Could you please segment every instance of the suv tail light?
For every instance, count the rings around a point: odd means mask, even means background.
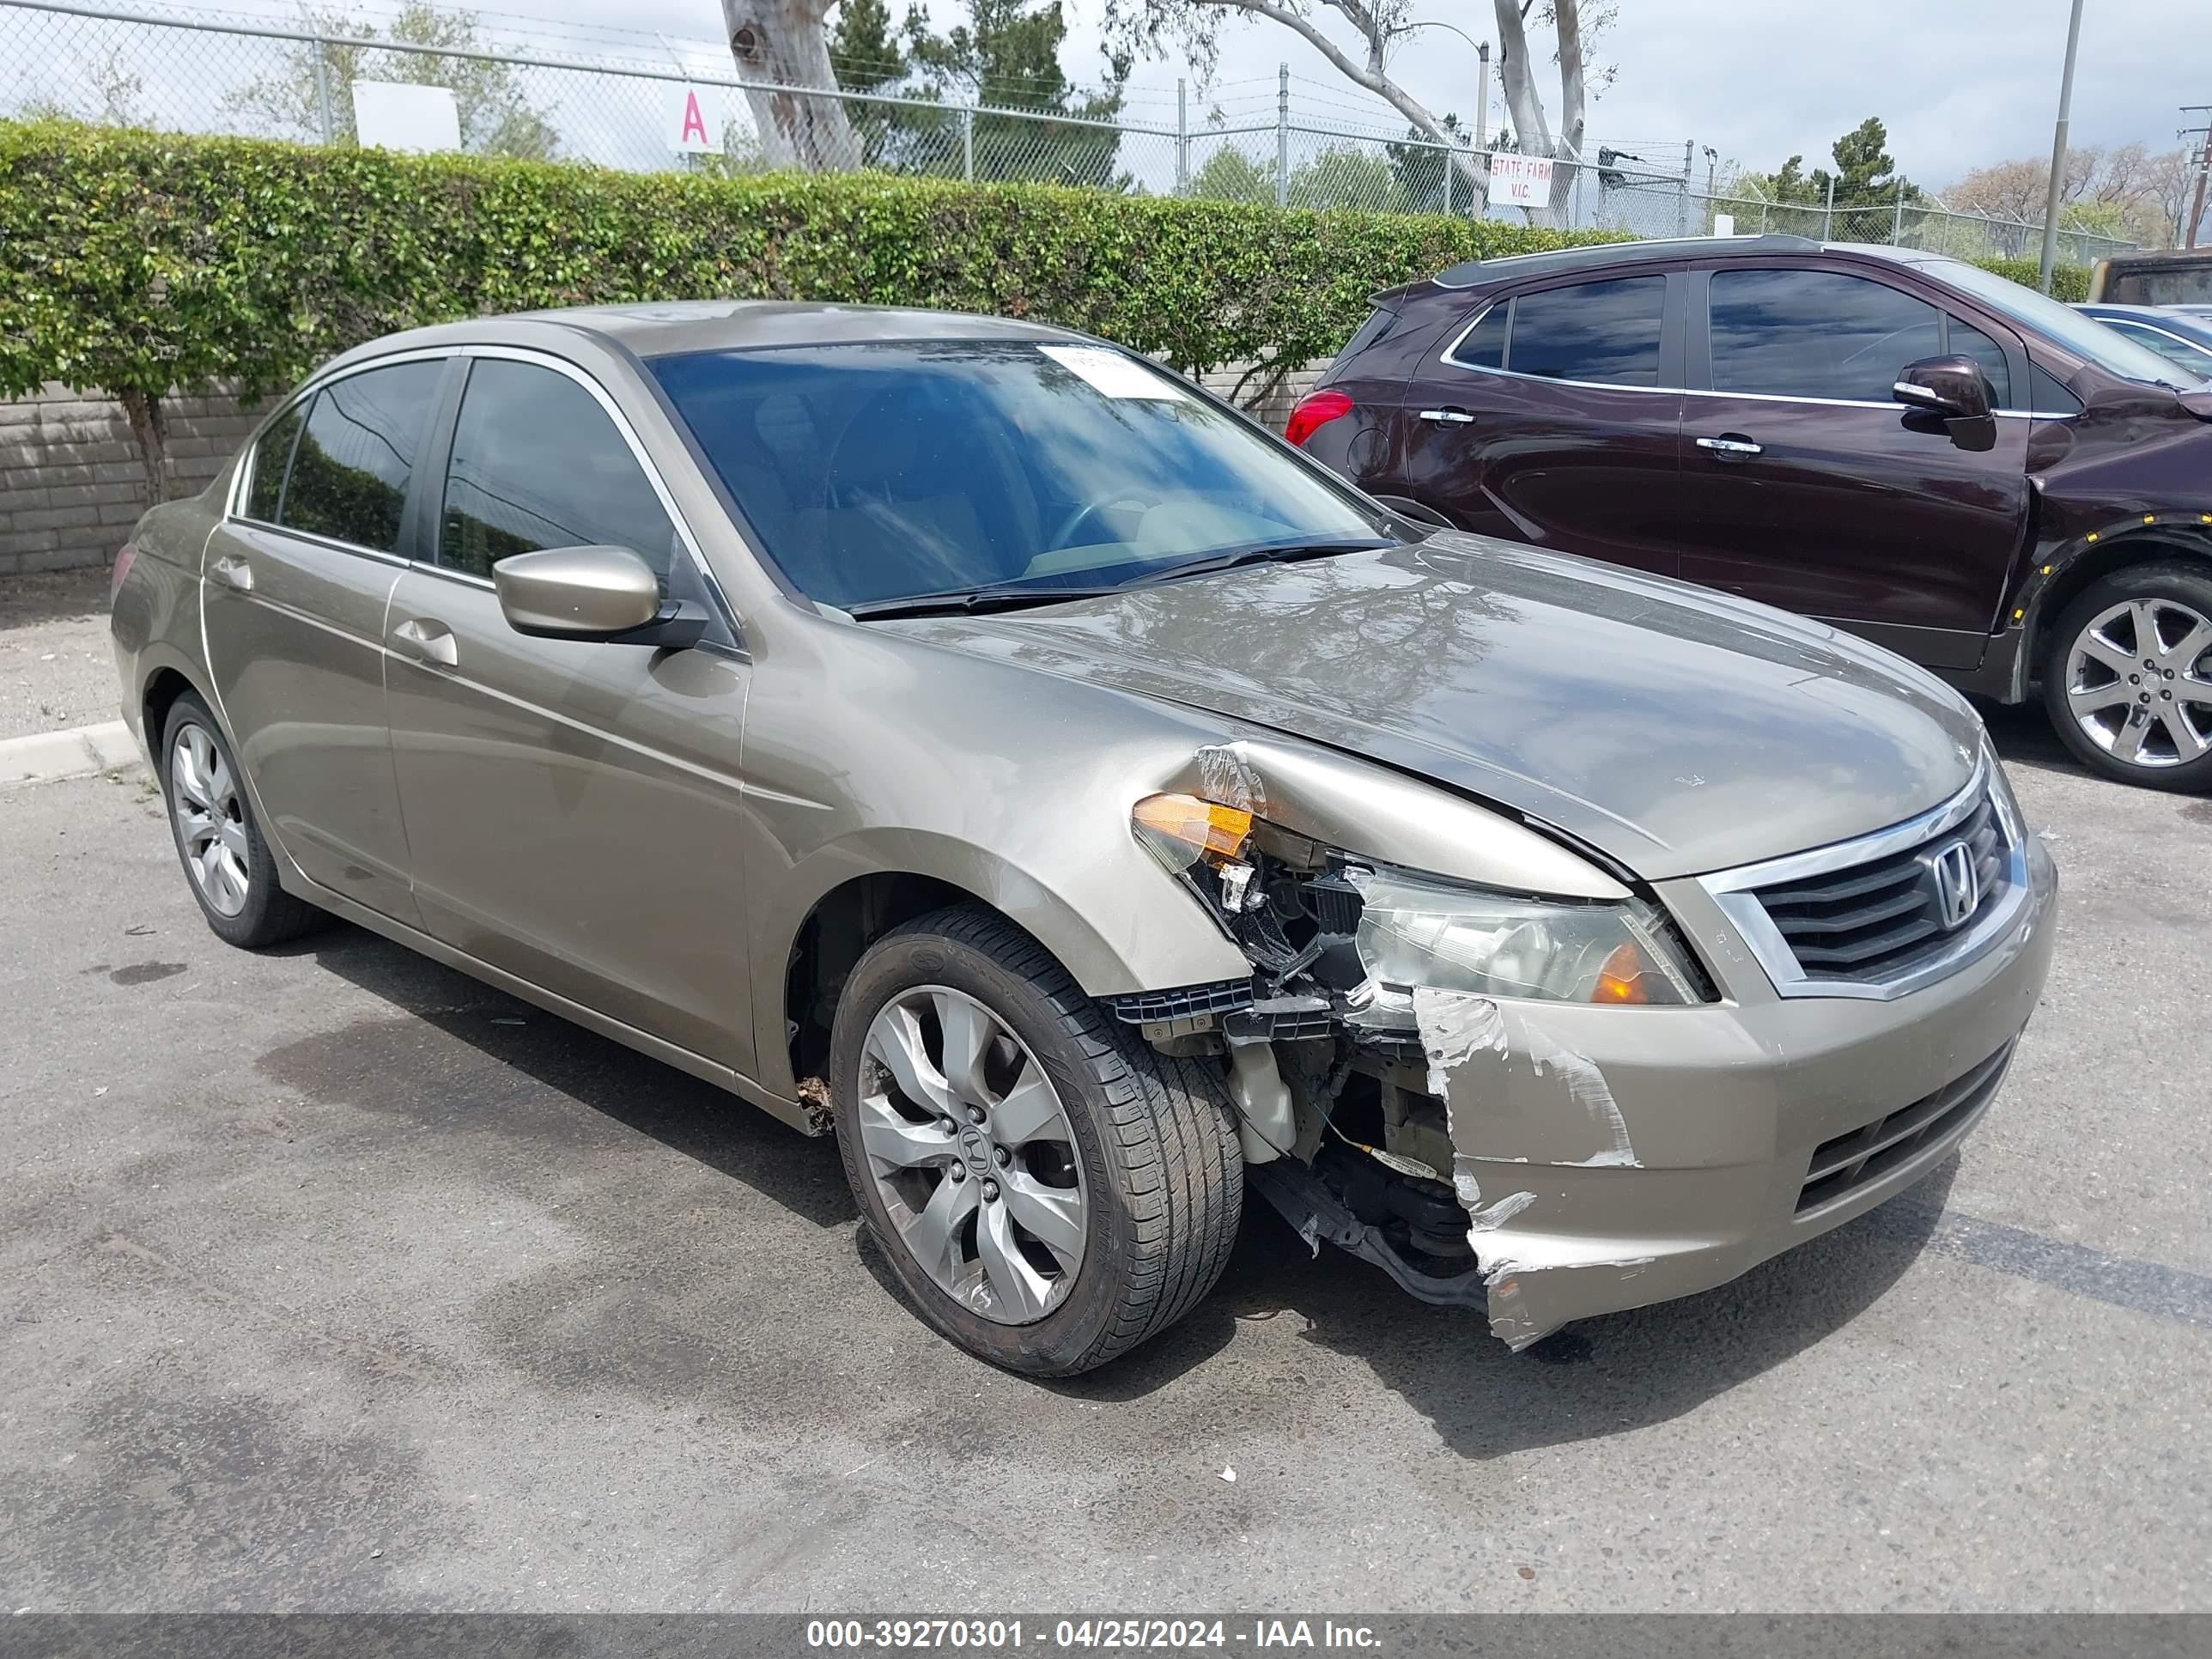
[[[137,553],[134,542],[126,542],[118,550],[112,570],[110,596],[111,605],[122,587]]]
[[[1338,390],[1320,390],[1310,393],[1296,405],[1286,424],[1285,437],[1291,445],[1302,447],[1312,433],[1322,425],[1351,413],[1355,406],[1350,396]]]

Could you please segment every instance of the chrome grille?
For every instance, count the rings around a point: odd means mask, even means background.
[[[1912,968],[1923,957],[1941,951],[1952,936],[2002,902],[2007,884],[2006,842],[1991,801],[1985,793],[1964,822],[1937,832],[1921,843],[1869,861],[1807,878],[1754,889],[1754,895],[1808,979],[1877,981]],[[1954,842],[1964,842],[1975,877],[1976,902],[1964,915],[1946,915],[1935,856]]]
[[[1801,1217],[1844,1198],[1934,1148],[1961,1135],[1996,1095],[2014,1048],[2010,1042],[1962,1077],[1916,1102],[1861,1127],[1823,1142],[1814,1152],[1795,1207]]]
[[[1697,878],[1782,997],[1833,997],[1893,1000],[1957,972],[2010,936],[2033,897],[2027,835],[1993,755],[1985,748],[1967,782],[1948,799],[1915,817],[1853,839]]]

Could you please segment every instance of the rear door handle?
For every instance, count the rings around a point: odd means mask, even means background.
[[[1700,436],[1694,441],[1697,447],[1712,453],[1718,457],[1727,459],[1755,457],[1764,453],[1761,445],[1742,435],[1731,434],[1717,436]]]
[[[410,647],[410,654],[451,667],[458,664],[457,643],[450,629],[435,619],[410,617],[401,622],[392,629],[392,639]]]
[[[245,558],[233,554],[216,556],[210,566],[210,573],[232,588],[243,592],[251,592],[253,586],[253,578],[251,566]]]
[[[1428,422],[1449,424],[1472,424],[1475,417],[1465,410],[1455,407],[1448,406],[1443,408],[1421,410],[1418,418]]]

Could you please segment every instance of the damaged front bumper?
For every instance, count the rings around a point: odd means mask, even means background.
[[[1931,1170],[1960,1142],[1992,1100],[2046,977],[2055,929],[2056,873],[2046,850],[2029,838],[2029,896],[2008,937],[1955,975],[1893,1001],[1761,996],[1755,987],[1723,1003],[1687,1009],[1612,1009],[1506,1002],[1428,992],[1415,999],[1432,1091],[1445,1101],[1454,1153],[1453,1182],[1467,1211],[1492,1332],[1518,1349],[1573,1320],[1705,1291],[1880,1204]],[[1687,920],[1703,903],[1693,884],[1662,894]]]
[[[2028,837],[2027,898],[2006,935],[1954,975],[1892,1000],[1778,996],[1755,968],[1738,964],[1720,1001],[1692,1007],[1622,1008],[1504,1000],[1447,992],[1415,993],[1419,1051],[1402,1050],[1383,1074],[1441,1102],[1449,1137],[1450,1184],[1473,1254],[1450,1273],[1407,1254],[1315,1170],[1311,1135],[1294,1156],[1255,1164],[1247,1176],[1310,1245],[1325,1240],[1375,1263],[1422,1300],[1486,1309],[1492,1333],[1518,1350],[1572,1321],[1685,1296],[1719,1285],[1777,1254],[1867,1212],[1929,1172],[1955,1148],[1989,1107],[2043,988],[2055,934],[2056,871],[2039,841]],[[1725,921],[1695,881],[1657,890],[1684,925],[1717,938]],[[1186,1011],[1154,1006],[1146,1029],[1160,1040],[1173,1030],[1157,1016]],[[1300,1077],[1293,1042],[1276,1042],[1285,1076]]]
[[[1941,1164],[1988,1109],[2043,988],[2055,933],[2056,872],[2045,846],[2027,831],[1992,761],[1962,791],[1919,820],[1770,865],[1630,889],[1593,868],[1546,870],[1526,829],[1468,817],[1454,842],[1413,850],[1480,890],[1475,914],[1559,886],[1616,913],[1669,973],[1668,994],[1611,1000],[1593,995],[1506,996],[1436,986],[1482,975],[1455,957],[1425,982],[1418,956],[1377,973],[1396,941],[1382,936],[1370,956],[1362,920],[1375,896],[1374,871],[1340,847],[1356,835],[1347,803],[1322,799],[1315,779],[1265,822],[1240,805],[1225,853],[1166,858],[1255,965],[1253,979],[1112,999],[1117,1012],[1165,1052],[1219,1056],[1241,1122],[1249,1179],[1315,1248],[1324,1238],[1375,1263],[1424,1300],[1486,1308],[1492,1332],[1517,1349],[1573,1320],[1701,1291],[1879,1204]],[[1744,921],[1747,880],[1843,884],[1773,889],[1784,920],[1820,944],[1837,928],[1896,927],[1898,883],[1942,884],[1933,858],[1966,860],[1990,904],[1941,948],[1891,975],[1821,984],[1773,969],[1778,946]],[[1242,773],[1203,782],[1259,809],[1264,781]],[[1512,935],[1503,925],[1473,933],[1478,946]],[[1298,776],[1276,763],[1266,784]],[[1383,914],[1420,911],[1401,898]]]

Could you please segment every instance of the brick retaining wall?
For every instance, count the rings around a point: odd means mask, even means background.
[[[35,398],[0,402],[0,575],[108,563],[147,504],[146,487],[137,447],[119,403],[50,384]],[[194,494],[215,476],[256,422],[229,396],[165,398],[172,495]]]

